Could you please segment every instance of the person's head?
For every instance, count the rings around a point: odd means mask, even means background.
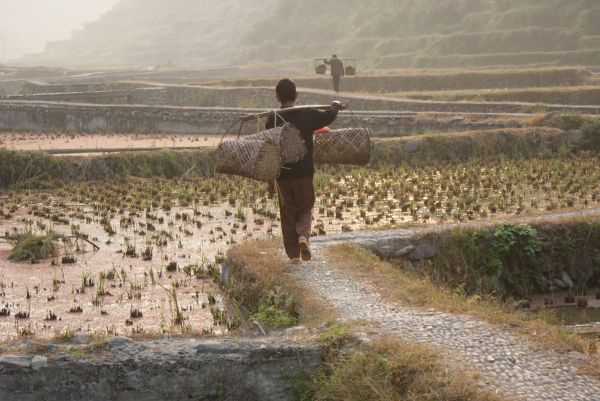
[[[337,59],[337,54],[333,54],[332,57],[332,58]]]
[[[296,85],[291,79],[286,78],[279,81],[275,89],[276,93],[277,99],[282,105],[287,104],[292,104],[296,101],[298,96],[297,92]]]

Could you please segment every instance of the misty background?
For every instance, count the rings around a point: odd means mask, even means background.
[[[0,0],[0,34],[5,38],[0,45],[0,55],[6,64],[25,66],[56,66],[76,68],[134,67],[167,68],[245,66],[309,72],[314,60],[336,53],[343,58],[356,59],[359,68],[384,69],[441,68],[487,68],[537,66],[600,66],[600,2],[596,0],[379,0],[375,3],[357,0],[29,0]]]
[[[74,31],[81,29],[85,23],[96,20],[119,0],[0,0],[0,62],[4,62],[9,59],[15,59],[29,53],[35,53],[43,51],[47,42],[56,40],[69,39]]]

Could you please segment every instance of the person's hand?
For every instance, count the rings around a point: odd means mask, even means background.
[[[275,186],[273,181],[268,182],[267,191],[269,198],[273,198],[275,194]]]
[[[341,111],[341,110],[345,110],[347,107],[347,105],[339,101],[334,101],[333,103],[332,101],[332,106],[337,108],[337,109]]]

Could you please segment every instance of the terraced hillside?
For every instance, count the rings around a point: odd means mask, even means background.
[[[239,0],[175,0],[168,2],[157,0],[122,0],[113,10],[78,33],[69,41],[50,44],[45,53],[27,60],[48,63],[117,64],[154,65],[170,62],[182,65],[273,63],[306,68],[306,59],[336,53],[359,58],[361,65],[373,68],[426,68],[555,65],[600,66],[600,4],[594,0],[398,0],[380,0],[377,4],[356,0],[305,1],[279,0],[260,0],[249,3]]]

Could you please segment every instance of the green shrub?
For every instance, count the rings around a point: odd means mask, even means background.
[[[431,260],[421,262],[419,270],[425,272],[438,284],[458,289],[468,295],[481,295],[496,294],[506,297],[517,297],[526,296],[533,292],[544,292],[548,290],[549,281],[566,271],[580,289],[600,284],[600,250],[597,245],[600,241],[600,220],[573,220],[568,222],[544,223],[535,225],[505,224],[495,229],[479,229],[457,230],[438,238],[436,233],[431,240],[443,243],[441,253]]]
[[[462,287],[467,295],[498,293],[503,296],[514,295],[526,295],[531,291],[536,289],[537,280],[542,273],[537,264],[537,257],[543,248],[538,232],[533,228],[527,225],[508,223],[501,226],[494,231],[487,230],[457,231],[452,233],[440,256],[436,257],[432,263],[424,263],[423,267],[436,273],[432,276],[436,281],[457,288]]]
[[[274,305],[267,306],[261,305],[258,312],[251,317],[263,325],[270,327],[275,327],[279,328],[295,326],[298,322],[297,318],[291,315],[284,309],[279,308]]]

